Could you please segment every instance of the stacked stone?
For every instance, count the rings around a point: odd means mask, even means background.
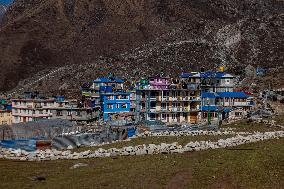
[[[218,131],[211,131],[201,130],[199,131],[167,131],[155,132],[147,131],[143,133],[138,134],[137,137],[141,137],[158,136],[191,136],[208,135],[214,136],[223,135],[237,135],[235,134],[245,135],[252,134],[248,132],[236,132],[232,130]]]
[[[216,142],[206,141],[190,142],[184,146],[180,145],[176,142],[171,144],[162,143],[158,145],[154,144],[133,146],[124,147],[119,149],[115,148],[107,149],[100,148],[93,152],[89,150],[80,153],[76,152],[73,153],[69,150],[65,151],[61,151],[54,149],[51,150],[49,149],[42,151],[38,150],[34,152],[27,152],[23,150],[6,149],[0,148],[0,158],[17,160],[30,161],[45,161],[49,160],[70,159],[74,159],[99,158],[103,157],[126,156],[142,155],[161,154],[182,153],[186,152],[197,151],[230,147],[266,140],[284,137],[284,131],[277,131],[275,132],[255,133],[251,135],[246,136],[238,135],[237,136],[225,139],[221,139]]]

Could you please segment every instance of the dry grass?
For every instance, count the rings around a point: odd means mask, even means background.
[[[155,188],[250,188],[283,188],[284,166],[284,138],[277,140],[273,140],[244,145],[228,149],[221,149],[187,153],[183,154],[135,156],[104,158],[80,160],[68,160],[41,162],[27,162],[0,160],[0,188],[57,188],[61,189],[68,188]],[[175,137],[158,137],[138,138],[130,141],[106,145],[103,148],[121,147],[130,145],[147,144],[151,143],[158,144],[162,142],[168,143],[177,142],[184,144],[190,141],[210,140],[213,141],[223,138],[232,137],[231,136],[197,136]],[[240,131],[259,131],[263,132],[268,131],[275,130],[264,125],[244,122],[240,122],[236,124],[222,126],[225,127],[233,127]],[[85,163],[89,166],[73,169],[69,168],[77,163]],[[35,180],[34,177],[42,177],[46,179],[42,181]],[[82,148],[75,151],[79,151],[89,149],[94,150],[97,148]],[[281,122],[282,117],[278,118]]]
[[[222,125],[221,128],[235,128],[234,132],[235,131],[244,132],[256,132],[254,131],[263,132],[276,131],[281,130],[281,128],[273,126],[269,126],[262,123],[258,123],[250,122],[246,120],[242,120],[231,124],[226,125]],[[275,120],[277,124],[281,124],[284,125],[284,117],[280,116],[279,116],[274,119]]]

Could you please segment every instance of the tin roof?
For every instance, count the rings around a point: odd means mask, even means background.
[[[219,98],[248,98],[248,95],[244,92],[220,92],[217,94],[221,97]]]
[[[125,81],[120,78],[114,78],[110,79],[105,77],[101,77],[95,80],[92,81],[95,83],[122,83]]]
[[[204,98],[217,98],[219,95],[213,92],[202,92],[201,97]]]

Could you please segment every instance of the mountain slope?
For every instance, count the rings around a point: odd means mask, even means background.
[[[92,71],[89,75],[87,70],[73,73],[79,74],[78,79],[87,80],[107,72],[112,71],[119,75],[126,77],[156,73],[163,71],[167,74],[173,74],[190,69],[198,69],[202,67],[212,68],[223,63],[231,70],[239,71],[249,64],[256,66],[258,65],[268,68],[283,66],[284,38],[283,26],[284,16],[282,9],[283,5],[283,0],[245,0],[240,2],[236,0],[204,0],[196,1],[174,0],[170,1],[156,0],[129,0],[125,1],[101,0],[17,0],[8,12],[6,24],[0,29],[0,67],[0,90],[9,90],[16,86],[18,82],[33,75],[42,70],[73,64],[81,65],[86,68],[90,65]],[[78,87],[79,81],[73,81],[68,83],[68,87]],[[78,66],[71,66],[75,71]],[[66,76],[68,73],[61,73]]]

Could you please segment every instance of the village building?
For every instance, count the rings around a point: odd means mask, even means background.
[[[13,123],[18,123],[25,122],[34,121],[42,119],[50,119],[52,116],[50,109],[51,108],[53,108],[55,103],[55,99],[53,98],[41,98],[38,93],[34,92],[26,92],[25,91],[24,96],[17,98],[11,99],[12,103],[12,111]]]
[[[12,111],[10,110],[0,110],[0,126],[3,125],[11,125],[12,123]]]
[[[169,125],[176,124],[197,124],[205,121],[214,120],[236,119],[243,118],[251,110],[254,105],[254,101],[253,97],[244,92],[235,90],[235,76],[224,72],[221,68],[219,71],[182,73],[177,78],[173,78],[162,76],[156,76],[141,80],[132,86],[126,88],[127,84],[124,80],[115,77],[111,74],[107,77],[101,77],[85,84],[81,87],[82,97],[82,101],[72,100],[67,100],[62,96],[56,96],[48,98],[40,97],[38,93],[33,93],[27,92],[23,97],[12,99],[12,122],[16,123],[41,120],[42,119],[62,119],[69,120],[77,124],[85,124],[99,121],[110,122],[117,120],[128,123],[128,121],[145,122],[153,124],[158,123],[164,123]]]
[[[99,112],[97,108],[87,107],[86,107],[81,104],[76,100],[63,100],[65,99],[60,100],[56,97],[55,105],[54,107],[50,109],[50,111],[52,115],[51,119],[62,119],[71,121],[72,123],[79,124],[85,124],[93,122],[98,121],[99,117]]]
[[[212,120],[223,120],[228,118],[233,119],[243,118],[252,108],[254,104],[253,97],[249,96],[243,92],[235,92],[235,76],[232,75],[225,72],[223,67],[220,67],[220,69],[216,71],[184,73],[180,75],[183,79],[189,82],[195,82],[200,87],[201,93],[201,109],[200,107],[201,115],[201,120],[205,121]]]
[[[172,79],[168,77],[162,77],[158,76],[156,77],[150,77],[148,82],[140,83],[136,91],[137,105],[136,117],[141,121],[144,120],[150,122],[161,122],[169,124],[188,123],[197,123],[200,107],[200,90],[196,83],[191,83],[184,82],[183,78]],[[192,89],[192,85],[197,86]]]
[[[82,89],[82,96],[86,104],[90,104],[94,108],[99,108],[101,112],[100,119],[104,121],[109,121],[113,120],[125,115],[125,113],[130,113],[131,105],[130,94],[132,94],[124,89],[124,80],[114,77],[111,75],[108,77],[102,77],[82,86],[81,91]]]
[[[5,98],[1,98],[0,101],[0,125],[11,125],[12,123],[12,105],[9,99]]]
[[[18,123],[34,121],[38,121],[44,119],[64,119],[72,121],[77,123],[82,122],[86,123],[95,120],[98,116],[96,111],[91,108],[79,107],[76,100],[67,100],[62,96],[58,96],[47,98],[41,97],[38,93],[34,92],[26,92],[23,96],[18,98],[12,99],[12,123]]]

